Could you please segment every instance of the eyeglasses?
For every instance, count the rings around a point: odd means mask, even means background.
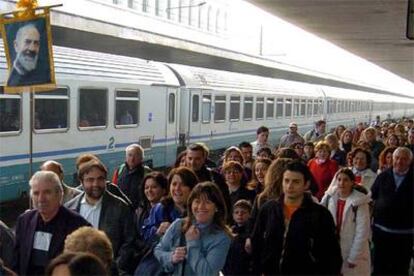
[[[296,144],[295,149],[302,149],[305,148],[301,145],[297,145]]]

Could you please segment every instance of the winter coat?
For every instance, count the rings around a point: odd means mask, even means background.
[[[369,244],[369,240],[371,235],[370,220],[369,204],[371,200],[369,196],[354,189],[351,194],[346,200],[341,224],[341,228],[339,233],[340,243],[343,260],[341,273],[344,275],[370,275],[371,271],[371,265]],[[333,217],[336,225],[337,223],[336,218],[338,195],[336,186],[334,189],[327,191],[321,202],[322,205],[327,207]],[[357,265],[353,268],[348,268],[348,262]]]
[[[252,235],[252,244],[253,272],[257,275],[289,275],[293,274],[300,275],[338,275],[340,272],[342,261],[341,253],[338,239],[335,232],[335,226],[332,216],[326,208],[314,202],[310,194],[305,194],[302,204],[293,214],[287,230],[284,221],[283,203],[283,196],[278,200],[268,200],[260,209]]]
[[[365,188],[369,195],[371,194],[371,188],[377,176],[378,175],[369,168],[366,169],[360,172],[361,178],[361,182],[357,185],[359,185]],[[337,173],[336,173],[329,187],[326,192],[332,193],[335,188],[336,190],[337,184]],[[350,167],[354,174],[355,176],[355,170]]]
[[[185,263],[181,262],[177,264],[173,264],[171,260],[172,252],[184,241],[179,241],[185,239],[185,238],[181,230],[182,229],[183,219],[177,219],[169,228],[159,243],[154,250],[154,254],[155,256],[163,267],[165,272],[169,273],[175,276],[188,275],[218,275],[220,270],[223,268],[230,245],[230,237],[222,230],[217,229],[212,225],[200,229],[200,238],[197,240],[185,241],[187,252]],[[182,271],[184,268],[184,274]]]
[[[329,186],[334,176],[338,169],[338,166],[335,160],[329,159],[324,162],[325,163],[319,164],[318,163],[316,158],[313,159],[311,159],[308,163],[309,170],[310,170],[318,188],[318,192],[314,195],[320,200]]]

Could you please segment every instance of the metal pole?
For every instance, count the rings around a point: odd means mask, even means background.
[[[30,179],[33,173],[33,139],[34,119],[34,96],[33,94],[34,92],[32,88],[30,88],[30,109],[29,107],[30,112],[29,119],[30,117],[29,140],[29,179]],[[29,208],[32,209],[32,203],[31,198],[29,192]]]
[[[263,54],[263,26],[261,23],[260,27],[260,31],[259,46],[259,55],[262,56]]]

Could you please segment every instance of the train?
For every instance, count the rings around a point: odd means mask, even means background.
[[[0,88],[0,203],[20,198],[28,193],[29,187],[30,131],[32,131],[32,158],[35,171],[43,161],[53,159],[62,163],[65,170],[65,182],[71,184],[75,166],[75,160],[82,152],[97,154],[111,171],[124,161],[126,145],[138,142],[145,150],[145,162],[156,168],[167,167],[174,162],[177,152],[194,142],[205,142],[213,152],[244,141],[255,141],[256,129],[263,124],[271,130],[270,142],[275,144],[286,131],[291,120],[297,123],[301,134],[312,128],[316,120],[325,119],[331,127],[340,124],[352,126],[361,121],[369,121],[376,116],[402,117],[414,115],[414,99],[403,95],[378,93],[312,84],[246,74],[151,61],[142,59],[84,50],[54,46],[54,57],[57,88],[51,91],[34,93],[32,104],[30,93],[4,94],[4,86]],[[0,80],[4,82],[8,76],[4,48],[0,48]],[[33,103],[33,128],[30,122],[30,108]]]

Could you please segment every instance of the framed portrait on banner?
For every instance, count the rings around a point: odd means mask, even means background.
[[[2,33],[6,56],[9,72],[5,87],[6,92],[21,92],[24,87],[32,87],[34,91],[42,90],[41,88],[53,87],[55,84],[55,79],[50,25],[49,16],[49,12],[41,14],[37,14],[31,18],[20,19],[16,18],[7,19],[2,17]]]

